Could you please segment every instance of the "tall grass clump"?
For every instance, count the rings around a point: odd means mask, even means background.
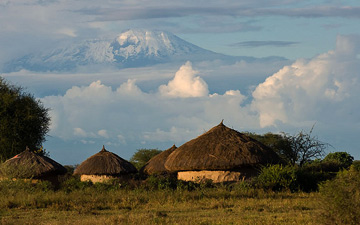
[[[337,175],[334,180],[329,180],[320,185],[321,207],[324,212],[324,222],[327,224],[360,224],[360,169],[356,166],[351,166],[349,170],[340,171]]]

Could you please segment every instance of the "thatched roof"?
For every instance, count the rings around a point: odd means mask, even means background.
[[[5,175],[13,175],[19,178],[31,178],[29,177],[37,178],[41,178],[47,176],[65,174],[67,170],[60,164],[46,156],[39,155],[33,152],[26,148],[26,150],[10,159],[9,159],[2,164],[2,170]]]
[[[75,169],[74,174],[83,175],[114,175],[114,176],[123,174],[136,173],[137,169],[129,162],[123,159],[117,155],[113,153],[106,150],[104,146],[103,146],[102,150],[96,154],[90,157],[83,162]]]
[[[273,150],[248,136],[237,131],[227,127],[221,122],[219,125],[214,127],[207,132],[197,138],[190,141],[182,145],[169,155],[165,163],[165,168],[172,172],[179,171],[210,170],[235,170],[247,167],[261,164],[276,163],[280,162],[280,158]]]
[[[150,175],[157,174],[161,174],[169,172],[165,167],[164,164],[167,159],[167,157],[177,148],[174,144],[172,147],[160,153],[152,158],[146,163],[144,167],[141,168],[141,172]]]

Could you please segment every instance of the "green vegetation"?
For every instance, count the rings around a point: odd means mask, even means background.
[[[260,173],[256,179],[256,185],[261,188],[268,190],[277,191],[287,190],[294,191],[297,189],[297,168],[293,166],[286,166],[275,164],[277,165],[272,165],[265,167],[261,169]]]
[[[8,174],[0,179],[0,224],[168,224],[360,224],[360,162],[345,152],[334,152],[321,159],[328,144],[322,142],[312,135],[312,128],[309,133],[302,131],[293,136],[284,133],[259,135],[247,133],[253,138],[274,149],[284,160],[283,164],[262,166],[257,177],[235,183],[215,184],[210,181],[198,183],[179,181],[173,173],[166,176],[150,176],[145,180],[138,174],[129,179],[114,179],[104,183],[80,182],[79,177],[72,175],[74,168],[67,166],[68,173],[62,176],[57,182],[39,181],[29,179],[23,180],[19,178],[28,178],[32,168],[22,168],[12,169],[0,165],[0,174]],[[28,146],[37,153],[47,154],[41,146],[49,127],[48,110],[31,95],[23,92],[21,88],[10,85],[0,78],[0,161],[21,153]],[[130,160],[139,171],[152,157],[162,152],[156,149],[139,149]]]
[[[321,141],[315,136],[314,137],[312,133],[314,126],[309,132],[301,131],[294,135],[290,135],[285,133],[279,134],[267,133],[263,135],[256,134],[252,133],[246,133],[251,137],[257,140],[270,147],[282,157],[286,163],[293,165],[297,165],[302,166],[314,159],[319,159],[325,154],[325,150],[328,146],[328,144]]]
[[[230,185],[206,185],[187,183],[176,187],[149,188],[147,184],[131,183],[123,184],[119,183],[105,184],[93,184],[79,181],[75,178],[70,178],[58,190],[54,190],[50,183],[44,182],[33,184],[21,181],[0,181],[0,224],[72,224],[76,223],[83,224],[273,224],[316,224],[316,217],[321,213],[316,207],[317,196],[313,194],[283,192],[279,193],[269,192],[258,189],[251,189],[242,183]]]
[[[303,166],[281,165],[274,165],[263,167],[258,177],[240,182],[225,184],[215,184],[209,181],[201,183],[186,182],[177,180],[175,176],[150,176],[146,180],[136,179],[127,180],[115,179],[105,183],[80,182],[79,177],[71,175],[72,167],[68,167],[69,173],[61,177],[60,183],[56,186],[49,182],[45,181],[34,183],[28,180],[0,180],[0,224],[37,224],[41,223],[60,224],[218,224],[359,224],[360,208],[360,180],[359,163],[355,162],[348,170],[344,169],[339,172],[332,172],[332,168],[327,160],[316,160]]]
[[[33,175],[36,170],[35,166],[29,161],[25,161],[24,164],[26,165],[21,165],[14,167],[9,166],[5,165],[5,163],[0,164],[0,177],[5,177],[9,179],[17,178],[24,179],[29,178],[33,178]]]
[[[330,153],[322,160],[325,162],[331,162],[339,164],[339,167],[344,168],[348,168],[352,165],[354,158],[349,153],[345,152],[332,152],[334,153]]]
[[[25,150],[27,145],[32,151],[36,150],[40,153],[44,152],[41,146],[49,129],[49,125],[50,119],[48,113],[48,109],[43,106],[40,101],[36,100],[32,95],[23,91],[22,88],[10,84],[0,77],[0,160],[3,161]]]
[[[344,170],[339,172],[335,178],[335,179],[327,181],[320,186],[321,201],[324,214],[325,221],[330,224],[360,224],[360,171],[358,167],[351,166],[350,170]]]
[[[163,151],[156,149],[138,149],[131,158],[130,161],[137,169],[138,170],[139,170],[153,157]]]
[[[244,133],[247,135],[264,144],[268,146],[274,150],[286,163],[290,163],[292,159],[294,156],[289,139],[283,134],[276,134],[269,132],[270,133],[262,134],[264,135],[253,133]]]

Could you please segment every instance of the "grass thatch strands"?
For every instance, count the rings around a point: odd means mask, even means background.
[[[74,172],[74,174],[83,175],[110,175],[114,176],[119,175],[132,173],[136,173],[137,169],[129,162],[123,159],[117,155],[113,153],[106,150],[103,145],[102,150],[96,154],[90,157],[83,162],[78,166]]]
[[[165,167],[164,165],[167,158],[177,147],[174,144],[172,147],[160,153],[152,158],[147,162],[143,168],[141,168],[141,172],[149,175],[158,174],[165,174],[169,172]]]
[[[255,140],[246,135],[227,127],[221,122],[219,125],[214,127],[204,134],[182,145],[169,155],[165,163],[165,168],[171,172],[182,171],[213,170],[240,170],[245,167],[250,167],[254,166],[280,162],[279,156],[270,148]]]

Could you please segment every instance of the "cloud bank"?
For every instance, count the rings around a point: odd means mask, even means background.
[[[316,129],[335,146],[340,146],[342,151],[350,151],[356,158],[360,156],[353,148],[358,141],[354,134],[360,132],[360,118],[358,114],[360,107],[358,99],[360,95],[359,85],[360,69],[360,36],[338,36],[335,49],[310,59],[300,59],[276,72],[254,88],[252,93],[247,96],[237,90],[226,90],[222,93],[211,93],[205,78],[201,78],[198,71],[194,70],[190,62],[185,63],[166,84],[162,84],[154,91],[144,92],[136,83],[136,79],[130,79],[115,88],[98,80],[87,86],[74,86],[66,91],[65,95],[53,96],[47,96],[41,99],[45,106],[51,108],[52,125],[50,135],[61,138],[66,141],[79,140],[83,143],[104,143],[115,146],[125,146],[131,143],[175,143],[179,145],[201,134],[224,119],[226,124],[240,131],[275,132],[282,131],[286,132],[303,129],[308,129],[316,123]]]
[[[347,122],[351,124],[359,119],[355,112],[359,110],[359,104],[355,99],[360,96],[359,81],[360,61],[357,54],[359,53],[359,36],[338,36],[335,50],[322,54],[310,60],[300,59],[295,62],[290,66],[286,66],[276,73],[268,78],[261,85],[260,83],[253,93],[254,100],[251,106],[259,113],[260,119],[260,125],[263,127],[277,124],[277,121],[287,124],[292,124],[319,121],[325,123],[332,123]]]
[[[174,141],[181,142],[195,135],[201,130],[209,128],[215,120],[219,122],[224,116],[229,121],[236,121],[240,115],[243,119],[244,125],[253,126],[254,117],[244,110],[241,105],[246,98],[239,90],[230,90],[222,94],[213,93],[209,94],[207,83],[197,75],[190,62],[186,62],[175,74],[168,84],[160,85],[157,92],[149,93],[143,92],[136,84],[136,79],[130,79],[114,90],[110,86],[103,84],[100,80],[93,82],[88,86],[75,86],[70,89],[62,96],[47,96],[40,100],[47,106],[52,109],[50,113],[52,118],[50,135],[59,137],[65,140],[73,140],[80,139],[84,141],[106,139],[116,145],[135,140],[140,142],[153,141]]]
[[[244,41],[246,42],[242,42],[234,43],[228,46],[235,47],[257,47],[268,46],[285,47],[292,46],[298,44],[298,42],[280,41]]]

